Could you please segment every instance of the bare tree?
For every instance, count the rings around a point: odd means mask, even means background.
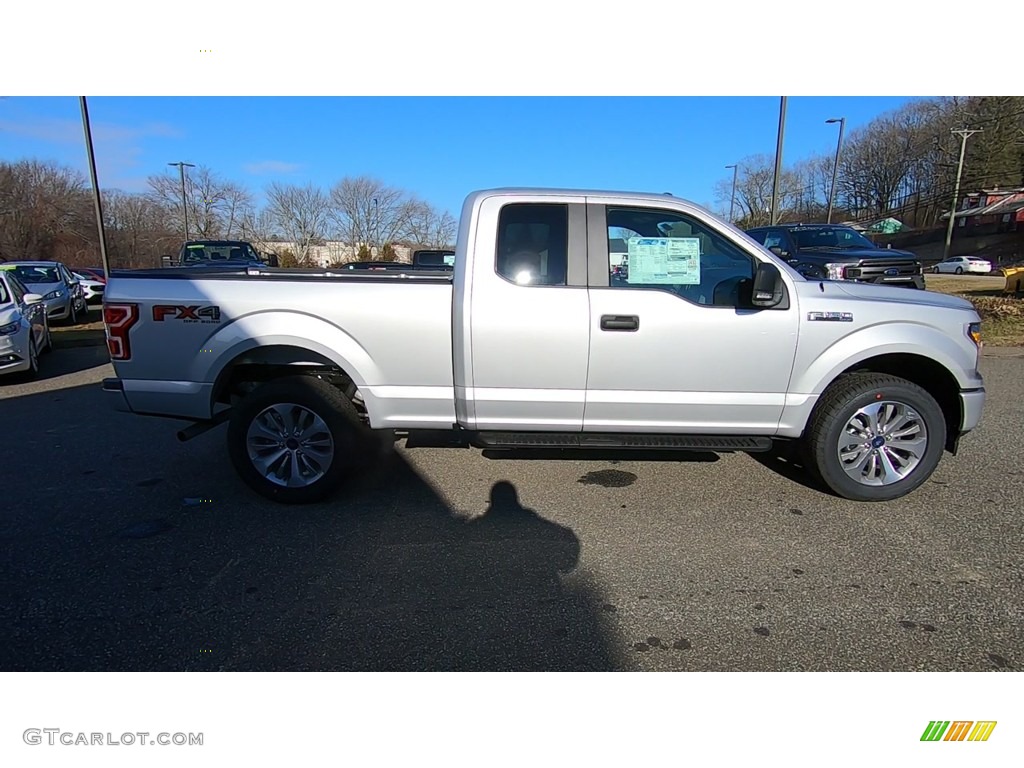
[[[427,203],[423,201],[414,199],[407,202],[408,212],[407,226],[403,238],[415,246],[434,249],[450,248],[454,246],[457,234],[458,222],[449,212],[439,212]]]
[[[774,159],[771,155],[762,154],[743,158],[739,163],[736,184],[736,207],[741,213],[737,221],[738,226],[745,228],[764,225],[770,223],[771,198],[774,178]],[[779,184],[779,209],[783,214],[794,207],[799,196],[800,182],[792,172],[784,171]],[[732,175],[727,179],[723,179],[716,184],[715,190],[718,203],[728,207],[732,192]]]
[[[283,235],[294,244],[294,254],[299,266],[311,266],[311,249],[326,238],[331,207],[329,198],[320,188],[310,184],[302,186],[280,184],[275,182],[270,185],[266,192],[268,203],[267,209]]]
[[[225,180],[205,166],[190,170],[185,179],[185,202],[187,206],[190,236],[206,239],[220,237],[230,238],[253,205],[252,197],[246,189],[236,183]],[[148,180],[153,200],[172,214],[174,223],[178,230],[184,232],[181,180],[179,174],[168,173],[150,176]]]
[[[49,258],[58,240],[80,241],[80,247],[95,239],[95,226],[89,229],[91,207],[89,194],[83,178],[77,171],[49,162],[24,160],[14,163],[0,163],[0,255],[7,259]]]
[[[157,263],[160,255],[175,250],[175,241],[180,241],[181,235],[174,229],[168,212],[148,195],[127,193],[117,190],[103,192],[103,208],[109,259],[116,268],[151,266]]]
[[[378,248],[385,243],[394,243],[410,239],[413,223],[422,213],[421,203],[408,197],[404,191],[386,185],[373,177],[344,178],[332,188],[330,196],[332,221],[343,240],[354,248],[369,244]]]

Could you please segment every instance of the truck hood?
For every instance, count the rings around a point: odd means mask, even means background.
[[[822,285],[826,286],[826,292],[832,287],[854,298],[875,301],[884,301],[899,304],[913,304],[941,308],[976,311],[970,301],[958,297],[926,290],[912,290],[905,287],[843,281],[823,281]]]
[[[799,250],[797,256],[804,256],[811,255],[816,257],[827,258],[836,262],[857,261],[875,259],[904,259],[917,260],[916,256],[911,252],[895,249],[864,248],[850,249],[829,249],[807,248]]]

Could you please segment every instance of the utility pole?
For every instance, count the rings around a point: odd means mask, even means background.
[[[379,241],[379,206],[377,198],[373,198],[374,212],[374,228],[373,226],[374,234],[374,246],[378,249],[377,258],[380,259],[380,254],[379,250],[380,246]]]
[[[827,215],[826,223],[830,224],[833,211],[839,164],[845,126],[845,117],[826,120],[826,124],[833,124],[839,121],[840,127],[829,196]]]
[[[780,104],[780,111],[774,175],[771,204],[770,222],[773,226],[777,223],[778,205],[778,191],[782,166],[782,155],[787,101],[787,97],[782,96]]]
[[[734,164],[725,166],[726,170],[730,168],[734,171],[733,175],[732,188],[730,200],[730,205],[729,222],[732,223],[734,222],[733,214],[734,210],[735,195],[737,180],[738,165]]]
[[[103,219],[100,188],[98,182],[93,144],[86,97],[82,96],[80,102],[91,181],[93,189],[94,205],[99,237],[100,253],[105,276],[110,277],[110,269],[107,252]]]
[[[957,210],[959,193],[967,140],[971,136],[982,131],[982,129],[963,129],[957,130],[955,129],[950,132],[961,137],[961,147],[958,164],[952,207],[950,213],[945,242],[943,256],[943,260],[949,257],[956,210]]]
[[[169,166],[178,166],[180,173],[184,223],[185,237],[185,241],[189,241],[189,233],[187,213],[186,191],[185,182],[185,167],[196,167],[192,164],[183,162],[177,162],[175,163],[168,163]]]

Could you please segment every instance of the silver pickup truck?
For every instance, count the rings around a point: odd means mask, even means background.
[[[554,448],[648,449],[758,452],[790,448],[825,486],[844,498],[865,501],[892,500],[920,486],[934,471],[945,449],[955,454],[960,436],[979,424],[985,393],[979,367],[980,318],[968,301],[931,292],[805,278],[741,232],[703,209],[670,195],[546,189],[499,189],[469,194],[463,208],[453,271],[364,272],[250,267],[113,272],[106,292],[103,316],[116,377],[102,384],[120,410],[195,421],[178,435],[183,441],[227,420],[227,451],[238,473],[254,491],[281,502],[304,503],[324,498],[366,463],[373,430],[407,431],[412,443],[497,449]],[[628,254],[629,276],[610,267]]]

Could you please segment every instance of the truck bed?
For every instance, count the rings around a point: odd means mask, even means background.
[[[452,351],[452,273],[419,270],[397,273],[228,267],[203,269],[171,268],[112,272],[105,298],[106,304],[130,303],[138,306],[138,319],[129,332],[131,358],[113,361],[118,375],[124,382],[125,399],[132,410],[199,419],[212,417],[221,384],[218,373],[233,363],[331,364],[350,376],[377,418],[374,427],[449,427],[454,419]]]

